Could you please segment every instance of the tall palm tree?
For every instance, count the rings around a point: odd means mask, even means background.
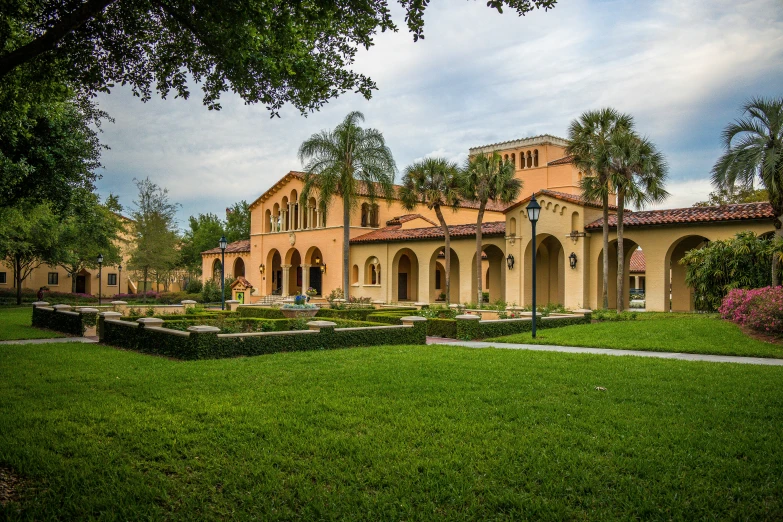
[[[482,276],[481,272],[482,246],[482,226],[486,205],[490,201],[508,204],[517,198],[523,186],[523,182],[514,176],[515,166],[513,162],[503,159],[497,151],[490,154],[480,154],[468,159],[460,180],[461,193],[465,199],[477,201],[479,205],[477,218],[476,247],[477,304],[481,307],[482,299]]]
[[[334,130],[324,130],[313,135],[300,145],[299,158],[305,169],[304,185],[300,199],[302,206],[307,203],[311,191],[316,190],[318,206],[325,212],[333,196],[343,198],[343,288],[345,299],[349,298],[349,263],[350,219],[352,210],[357,206],[361,192],[365,192],[372,204],[378,196],[391,201],[394,190],[393,184],[396,167],[391,151],[387,145],[381,132],[375,129],[359,127],[359,123],[365,121],[362,112],[352,111]]]
[[[569,144],[566,149],[566,154],[570,155],[574,164],[584,175],[580,183],[583,198],[590,201],[600,201],[603,209],[603,282],[602,305],[605,310],[609,307],[608,296],[609,264],[608,252],[609,242],[609,199],[613,191],[609,158],[610,151],[609,140],[615,133],[633,129],[633,119],[628,115],[622,114],[611,107],[598,110],[585,112],[569,126]]]
[[[737,185],[751,187],[759,181],[768,192],[770,202],[777,218],[775,222],[775,233],[778,239],[783,237],[783,99],[752,98],[742,109],[745,116],[728,125],[723,132],[723,141],[726,151],[715,164],[712,170],[712,183],[720,188],[733,188]],[[772,283],[775,287],[780,283],[777,258],[773,256],[772,267]]]
[[[450,207],[455,211],[460,200],[459,187],[459,169],[456,163],[442,158],[429,158],[412,164],[406,168],[400,193],[400,197],[405,210],[412,210],[419,204],[423,204],[434,211],[444,232],[445,276],[445,286],[446,304],[450,304],[450,280],[451,262],[450,233],[442,211],[442,207]]]
[[[612,185],[617,188],[617,312],[624,310],[624,209],[628,202],[642,209],[647,204],[664,200],[670,194],[663,188],[668,172],[668,168],[664,158],[653,143],[630,130],[612,134],[609,143],[609,166]]]

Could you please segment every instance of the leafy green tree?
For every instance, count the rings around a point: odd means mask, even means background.
[[[75,211],[64,220],[60,229],[59,244],[64,251],[59,263],[71,276],[72,286],[71,292],[76,292],[76,275],[83,270],[98,268],[97,259],[98,254],[103,254],[103,265],[108,266],[114,266],[120,264],[122,260],[122,254],[120,246],[120,234],[123,230],[123,225],[120,219],[110,207],[114,206],[112,200],[105,204],[101,204],[98,196],[93,193],[86,193],[81,196],[81,202],[73,207]]]
[[[171,269],[176,263],[179,257],[176,249],[179,240],[176,229],[175,216],[178,205],[169,201],[168,192],[146,178],[142,180],[134,180],[139,191],[138,198],[134,203],[135,207],[131,213],[134,222],[132,226],[134,243],[130,254],[129,268],[140,273],[143,284],[142,288],[145,293],[149,288],[148,283],[150,274],[164,272]]]
[[[769,201],[769,192],[765,189],[757,189],[752,187],[736,186],[725,188],[720,188],[710,193],[707,200],[694,203],[693,207],[702,207],[726,205]]]
[[[442,211],[443,207],[451,207],[455,212],[460,199],[459,186],[459,169],[456,163],[440,158],[428,158],[421,161],[414,163],[406,168],[401,189],[399,194],[403,205],[407,210],[414,210],[418,204],[423,204],[435,212],[444,233],[445,277],[445,287],[446,303],[450,303],[450,296],[451,254],[449,229]]]
[[[22,283],[37,267],[44,263],[56,265],[64,252],[58,241],[60,222],[59,216],[53,212],[49,204],[45,203],[34,205],[28,203],[12,207],[0,207],[0,257],[12,268],[17,294],[17,305],[22,303]]]
[[[610,174],[612,183],[617,189],[617,312],[624,310],[624,285],[625,281],[624,266],[624,226],[623,221],[626,202],[630,202],[640,209],[650,203],[663,201],[669,194],[664,188],[668,170],[664,157],[648,139],[639,136],[630,129],[611,135],[609,142]]]
[[[480,307],[483,301],[482,282],[482,226],[486,205],[490,201],[508,204],[517,198],[523,186],[523,181],[515,177],[515,164],[508,160],[504,161],[501,155],[496,151],[490,154],[480,154],[468,159],[465,168],[460,176],[460,191],[465,199],[478,202],[479,206],[477,218],[476,243],[476,268],[477,290],[477,302]]]
[[[379,196],[391,202],[396,167],[391,151],[387,146],[381,132],[375,129],[359,127],[359,123],[365,121],[362,113],[355,111],[348,114],[334,130],[325,130],[313,135],[300,146],[299,157],[305,169],[304,185],[300,198],[300,204],[306,205],[312,191],[317,192],[317,203],[324,213],[334,196],[341,197],[343,205],[343,289],[346,300],[349,296],[349,248],[351,211],[357,207],[361,193],[365,191],[371,203]]]
[[[187,78],[191,78],[203,88],[205,105],[218,109],[220,94],[229,90],[238,94],[248,103],[262,103],[275,114],[288,101],[302,111],[316,110],[330,99],[346,91],[356,91],[368,98],[376,85],[368,78],[349,69],[359,48],[369,48],[377,31],[397,30],[386,0],[347,0],[339,2],[291,2],[239,0],[230,4],[200,0],[43,0],[36,2],[9,0],[3,3],[4,24],[0,34],[0,80],[25,63],[36,71],[54,67],[68,81],[90,92],[107,91],[114,83],[131,85],[135,95],[148,99],[154,86],[165,97],[172,90],[177,96],[188,97]],[[423,14],[428,2],[399,0],[406,11],[406,23],[416,39],[423,37]],[[556,0],[490,0],[487,5],[500,11],[505,5],[522,15],[536,8],[553,9]]]
[[[583,198],[590,201],[600,201],[603,209],[603,269],[602,278],[603,282],[602,303],[603,309],[608,309],[609,252],[609,199],[613,191],[610,166],[610,141],[612,136],[632,128],[632,118],[609,107],[603,109],[585,112],[569,126],[569,144],[566,149],[566,154],[570,155],[574,164],[584,175],[580,183]]]
[[[679,262],[686,268],[686,284],[695,290],[695,309],[703,311],[716,311],[729,291],[736,288],[750,289],[769,286],[771,281],[771,262],[773,253],[781,254],[780,244],[775,244],[778,238],[773,239],[758,237],[752,231],[738,233],[733,239],[710,241],[706,246],[688,251]]]
[[[224,225],[216,215],[209,213],[189,217],[189,227],[185,232],[182,239],[180,254],[181,259],[180,264],[191,274],[201,274],[202,266],[201,252],[215,248],[218,244],[218,240],[226,233]]]
[[[249,204],[243,200],[226,209],[226,214],[225,229],[226,237],[229,242],[233,242],[250,238],[250,213]]]
[[[783,98],[770,99],[762,98],[753,98],[743,108],[744,116],[727,126],[723,132],[723,143],[726,150],[713,167],[712,172],[712,182],[718,188],[731,189],[737,186],[744,187],[753,187],[755,183],[760,183],[767,191],[770,202],[777,218],[775,222],[775,233],[777,237],[783,237]],[[780,283],[777,260],[773,260],[771,264],[772,284],[776,286]]]

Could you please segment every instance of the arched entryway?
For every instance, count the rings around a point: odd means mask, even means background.
[[[392,283],[392,301],[396,302],[405,301],[418,301],[418,276],[419,264],[418,259],[415,253],[409,249],[405,248],[397,252],[393,260],[392,272],[393,276]]]
[[[273,249],[268,252],[265,271],[266,275],[266,295],[280,295],[282,291],[282,257],[277,249]]]
[[[233,277],[236,278],[240,277],[245,277],[245,264],[242,258],[237,258],[234,263],[233,270]]]
[[[315,247],[310,247],[305,256],[305,261],[304,265],[310,265],[305,267],[306,271],[305,275],[307,280],[308,281],[304,281],[305,286],[304,290],[306,291],[308,287],[314,288],[319,296],[323,295],[323,286],[322,282],[325,263],[323,255],[319,248]]]
[[[212,268],[212,279],[213,279],[219,282],[221,278],[221,263],[220,259],[216,259],[213,261]]]
[[[565,269],[566,263],[564,247],[558,238],[550,234],[538,234],[536,241],[536,306],[543,306],[549,304],[565,304]],[[532,241],[528,241],[525,251],[524,299],[524,305],[532,305]]]
[[[431,255],[429,264],[430,276],[429,302],[445,302],[446,283],[445,256],[445,248],[439,247]],[[451,249],[450,264],[451,265],[450,290],[449,303],[459,303],[460,277],[460,263],[459,258],[454,249]]]
[[[686,268],[679,262],[688,251],[705,246],[709,241],[706,237],[699,235],[689,235],[679,238],[669,246],[666,257],[665,280],[664,288],[670,288],[670,298],[669,303],[664,303],[664,309],[674,311],[695,311],[695,299],[693,290],[685,282]]]
[[[617,241],[616,239],[609,242],[609,260],[608,291],[608,305],[609,309],[617,309]],[[633,252],[637,250],[639,245],[631,239],[624,238],[624,307],[629,309],[630,301],[630,296],[632,287],[630,265]],[[597,308],[603,308],[603,249],[600,250],[595,268],[597,285]]]
[[[483,252],[482,261],[482,291],[489,294],[489,302],[505,301],[505,288],[506,284],[505,257],[504,253],[498,246],[490,244],[485,244],[482,246]],[[472,300],[477,300],[476,263],[476,256],[474,253],[471,268],[471,292]]]
[[[287,286],[284,286],[285,294],[290,295],[297,295],[302,293],[302,263],[301,256],[297,249],[292,248],[286,253],[284,271],[287,269],[287,279],[285,272],[283,276],[283,285],[286,285],[286,278],[287,280]]]

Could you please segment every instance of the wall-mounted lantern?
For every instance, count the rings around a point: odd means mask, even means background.
[[[577,264],[577,257],[575,253],[573,251],[569,256],[570,267],[573,269],[575,269]]]
[[[514,257],[513,255],[509,253],[506,259],[508,269],[511,270],[513,269],[514,265]]]
[[[259,268],[260,274],[264,274],[265,272],[265,263],[264,265],[263,263],[259,265]]]
[[[325,263],[319,267],[321,268],[320,269],[322,273],[325,273],[326,271],[326,265]]]

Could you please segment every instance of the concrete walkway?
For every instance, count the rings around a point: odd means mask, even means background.
[[[494,348],[524,350],[571,353],[590,354],[598,354],[616,356],[633,356],[696,361],[748,364],[775,366],[783,366],[783,359],[697,354],[613,349],[548,345],[542,345],[507,343],[482,342],[478,341],[463,341],[443,338],[427,337],[427,344],[442,344],[453,345],[471,348]]]
[[[16,340],[0,341],[0,345],[10,345],[33,344],[63,343],[96,343],[99,341],[94,337],[65,337],[61,338],[37,339],[24,339]]]

